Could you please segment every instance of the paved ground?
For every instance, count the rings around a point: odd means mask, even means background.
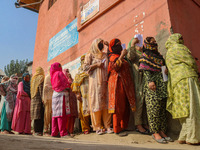
[[[107,135],[109,134],[101,135],[97,135],[94,133],[87,135],[83,135],[83,134],[75,136],[74,138],[63,139],[59,138],[45,137],[38,137],[26,135],[1,135],[0,133],[0,150],[142,150],[161,149],[166,150],[171,149],[200,150],[200,146],[181,145],[177,143],[177,141],[167,144],[161,144],[157,143],[149,136],[145,135],[141,135],[135,132],[130,132],[130,134],[126,137],[119,137],[113,134]]]

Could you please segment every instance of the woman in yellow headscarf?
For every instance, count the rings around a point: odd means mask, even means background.
[[[53,91],[51,83],[50,70],[50,66],[48,69],[48,73],[45,77],[44,81],[43,94],[43,101],[45,109],[44,116],[44,134],[47,136],[51,136],[50,129],[52,117],[52,99]]]
[[[198,79],[198,71],[196,63],[192,56],[190,51],[184,44],[183,38],[181,34],[176,33],[171,35],[165,44],[168,51],[166,55],[166,62],[168,69],[169,73],[168,88],[168,92],[167,109],[172,115],[173,119],[179,119],[182,126],[182,128],[178,139],[180,144],[188,143],[189,144],[199,144],[200,140],[200,83]]]
[[[31,120],[34,120],[34,135],[38,135],[41,136],[43,132],[44,118],[44,109],[42,100],[43,86],[45,76],[44,71],[41,67],[38,67],[36,70],[36,71],[32,78],[31,83]]]
[[[90,130],[90,114],[89,110],[88,99],[89,95],[88,94],[89,76],[83,69],[83,64],[85,59],[85,55],[84,55],[80,58],[81,60],[81,65],[79,69],[78,68],[78,73],[77,73],[73,82],[71,86],[72,91],[75,93],[79,103],[79,117],[81,122],[82,132],[84,132],[84,134],[88,134]]]

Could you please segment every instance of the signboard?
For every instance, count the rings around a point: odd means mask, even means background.
[[[81,12],[81,24],[82,24],[88,20],[92,17],[97,13],[99,12],[99,0],[90,0],[88,3],[83,6],[83,10]]]
[[[63,69],[69,69],[69,71],[73,78],[74,78],[76,74],[78,71],[78,69],[81,65],[80,57],[78,57],[78,58],[62,66]]]
[[[49,61],[60,54],[72,47],[78,43],[78,37],[79,35],[77,29],[77,18],[74,20],[58,33],[53,37],[49,40],[48,58],[47,61]]]

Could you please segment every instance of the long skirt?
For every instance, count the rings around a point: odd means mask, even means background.
[[[1,131],[5,131],[5,130],[10,132],[11,130],[11,121],[8,121],[6,113],[6,108],[5,103],[4,101],[1,113],[1,122],[0,129]]]
[[[118,85],[116,90],[117,95],[115,101],[115,113],[113,115],[113,129],[114,133],[118,133],[122,131],[127,128],[128,128],[129,119],[130,113],[130,105],[129,103],[124,89],[123,86],[122,80],[118,80]]]
[[[189,116],[185,118],[181,118],[179,119],[182,126],[182,127],[179,137],[179,139],[177,140],[184,141],[195,144],[200,142],[200,84],[198,80],[198,78],[189,78],[188,80],[189,84],[190,94],[190,107]]]

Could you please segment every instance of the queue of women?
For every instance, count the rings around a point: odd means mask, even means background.
[[[159,143],[174,142],[166,133],[167,126],[166,111],[170,112],[173,119],[179,119],[182,127],[178,140],[180,144],[200,144],[200,83],[198,77],[198,71],[196,63],[189,50],[184,44],[183,38],[181,34],[176,33],[171,35],[168,39],[165,45],[167,50],[166,59],[160,54],[156,41],[154,37],[147,37],[144,41],[143,47],[136,46],[141,41],[137,38],[133,38],[129,43],[127,49],[123,49],[120,39],[112,39],[109,44],[102,39],[95,39],[92,43],[90,49],[87,54],[81,57],[81,65],[74,79],[71,76],[68,69],[63,70],[61,64],[56,62],[50,66],[48,74],[45,77],[44,70],[40,67],[37,68],[31,80],[28,73],[23,74],[22,81],[18,83],[18,77],[13,74],[10,78],[4,77],[0,85],[1,103],[0,107],[1,119],[0,129],[2,134],[10,134],[12,130],[20,134],[31,134],[31,121],[33,121],[33,134],[39,136],[43,135],[57,137],[73,137],[75,119],[79,116],[83,134],[89,134],[92,128],[98,135],[114,133],[119,136],[126,136],[131,111],[133,110],[136,129],[139,133],[152,135],[152,138]],[[168,82],[164,81],[162,71],[163,65],[168,68],[163,72],[168,75]],[[103,52],[107,47],[107,53]]]

